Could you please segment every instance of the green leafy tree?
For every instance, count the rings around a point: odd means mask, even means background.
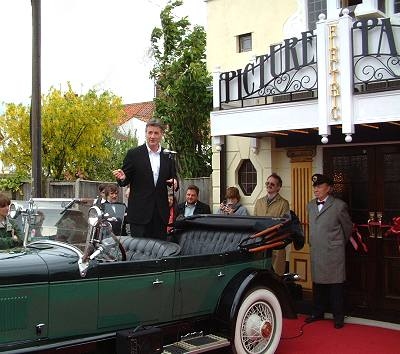
[[[0,178],[0,192],[5,191],[18,192],[22,195],[22,191],[21,189],[25,181],[29,180],[29,178],[27,175],[15,174],[10,174]]]
[[[111,155],[107,160],[95,158],[93,162],[92,169],[88,171],[89,175],[95,180],[108,181],[114,181],[115,179],[112,174],[112,171],[122,166],[125,155],[128,150],[138,145],[138,141],[136,135],[132,136],[122,136],[115,127],[113,134],[106,136],[104,140],[104,146],[110,151]]]
[[[113,143],[106,143],[116,139],[115,134],[118,122],[123,113],[121,99],[107,91],[100,93],[92,89],[83,95],[76,95],[69,84],[66,92],[51,88],[47,96],[42,98],[42,112],[41,116],[42,128],[42,172],[44,177],[61,180],[69,176],[75,177],[78,172],[91,179],[89,173],[95,175],[96,168],[102,165],[102,161],[110,161],[114,152],[109,150]],[[5,114],[0,117],[0,132],[3,137],[3,145],[0,151],[0,158],[5,165],[13,166],[16,172],[29,175],[31,171],[32,160],[30,136],[30,108],[22,105],[7,104]]]
[[[182,5],[182,1],[170,1],[160,14],[161,22],[161,28],[154,28],[151,36],[152,48],[155,64],[150,76],[155,79],[158,93],[155,102],[156,107],[155,116],[160,118],[168,127],[165,137],[170,148],[181,152],[178,156],[181,177],[189,178],[207,176],[211,175],[211,154],[209,113],[212,108],[212,93],[207,89],[211,84],[212,79],[206,68],[205,56],[206,34],[202,26],[194,26],[192,29],[187,18],[175,19],[172,12],[177,7]]]

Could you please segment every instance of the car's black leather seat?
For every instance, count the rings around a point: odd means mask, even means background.
[[[265,228],[265,222],[270,221],[271,226],[279,221],[271,221],[265,218],[216,215],[194,215],[194,216],[179,220],[175,224],[176,228],[175,237],[175,241],[180,245],[181,249],[180,256],[193,255],[216,254],[235,251],[239,250],[239,246],[240,242],[257,232]],[[257,242],[256,238],[246,241],[246,244]]]
[[[126,260],[129,261],[141,260],[156,259],[160,259],[166,257],[179,255],[181,247],[175,243],[157,239],[143,238],[136,238],[128,236],[121,236],[120,241],[126,252]]]
[[[191,255],[212,254],[216,254],[235,251],[238,250],[238,246],[241,241],[252,234],[243,230],[235,231],[221,231],[198,229],[196,230],[191,230],[183,231],[178,237],[178,241],[181,248],[181,255]]]

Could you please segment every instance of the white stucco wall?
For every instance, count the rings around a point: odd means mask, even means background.
[[[241,201],[246,207],[251,215],[254,211],[254,206],[257,199],[262,197],[266,194],[265,183],[269,175],[274,172],[281,176],[283,182],[283,186],[281,190],[281,195],[291,203],[291,172],[290,161],[286,154],[286,149],[276,149],[274,146],[274,139],[270,137],[259,139],[259,146],[256,152],[253,152],[250,142],[250,138],[244,137],[227,137],[226,142],[227,178],[227,187],[234,186],[240,189],[238,181],[238,176],[237,172],[241,164],[244,159],[250,159],[257,172],[257,185],[251,196],[245,196],[241,193],[242,198]],[[220,157],[220,152],[213,148],[213,172],[212,176],[213,184],[213,209],[215,213],[218,210],[220,201],[220,171],[219,167]]]
[[[119,132],[124,135],[129,135],[134,137],[135,133],[138,140],[138,145],[144,144],[145,140],[145,129],[146,123],[136,118],[133,118],[128,121],[119,127]]]
[[[288,21],[294,15],[298,12],[298,6],[303,1],[293,0],[278,1],[264,0],[253,0],[250,2],[247,0],[209,0],[207,3],[207,65],[210,72],[212,72],[216,66],[222,67],[225,71],[242,67],[255,55],[261,55],[269,52],[269,44],[280,42],[284,37],[284,24],[287,23],[287,31],[293,31],[297,25],[290,25]],[[247,33],[252,33],[252,50],[247,52],[238,53],[237,48],[237,36]]]
[[[244,67],[254,56],[268,53],[270,44],[281,42],[284,39],[300,33],[306,29],[304,0],[290,0],[280,1],[254,0],[250,2],[246,0],[208,0],[207,5],[207,65],[210,72],[214,71],[215,67],[219,66],[221,71],[234,70]],[[263,138],[259,140],[259,147],[256,153],[252,151],[249,137],[226,136],[227,166],[227,186],[235,186],[239,188],[237,177],[237,171],[243,159],[250,159],[257,170],[257,185],[251,196],[242,196],[242,202],[252,215],[256,199],[266,194],[264,184],[268,176],[273,172],[278,173],[284,181],[283,196],[290,201],[290,165],[285,151],[279,150],[275,151],[273,138]],[[213,207],[215,213],[218,209],[220,200],[220,153],[214,147],[212,163],[213,167],[212,179],[213,183]],[[257,106],[246,110],[246,119],[242,116],[241,132],[229,132],[228,134],[242,133],[249,127],[254,130],[263,120],[268,126],[268,117],[259,112]],[[246,33],[252,33],[252,51],[240,53],[237,52],[237,36]],[[221,124],[221,129],[228,129],[233,127],[229,111],[216,113]],[[276,122],[289,118],[293,119],[293,115],[276,110],[280,117]],[[218,135],[216,131],[211,135]]]

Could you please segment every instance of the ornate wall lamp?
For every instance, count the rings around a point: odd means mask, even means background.
[[[250,138],[250,148],[252,152],[252,153],[257,154],[258,154],[259,148],[259,138]]]
[[[217,151],[221,151],[222,147],[222,146],[224,142],[223,136],[213,136],[212,139],[212,145],[214,145],[216,150]]]

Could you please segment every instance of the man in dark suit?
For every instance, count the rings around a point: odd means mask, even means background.
[[[195,185],[188,185],[186,193],[186,201],[178,205],[178,217],[185,217],[198,214],[211,214],[210,207],[209,205],[202,202],[198,200],[199,194],[199,188]]]
[[[128,199],[128,204],[127,221],[130,225],[130,229],[132,237],[142,237],[161,238],[165,237],[169,214],[167,186],[172,186],[177,191],[178,185],[174,161],[171,157],[171,153],[166,153],[160,144],[164,131],[164,127],[158,119],[150,119],[146,125],[146,143],[138,147],[129,150],[125,156],[122,168],[114,171],[113,174],[117,179],[117,183],[121,186],[130,186],[130,191]]]
[[[330,304],[334,320],[334,327],[338,329],[342,328],[344,323],[344,283],[346,275],[345,266],[345,252],[346,244],[351,235],[352,229],[352,222],[348,210],[347,204],[343,201],[330,195],[333,187],[333,180],[327,176],[320,174],[314,174],[312,178],[315,198],[308,203],[309,228],[310,240],[311,270],[311,274],[313,282],[313,303],[311,316],[306,318],[305,322],[309,323],[323,318],[327,305]]]

